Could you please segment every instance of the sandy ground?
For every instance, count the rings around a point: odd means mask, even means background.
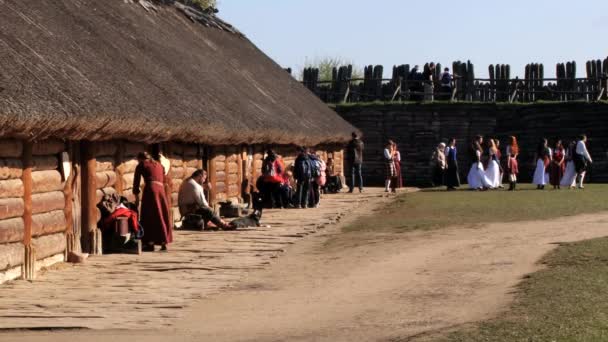
[[[339,234],[339,225],[323,234],[306,238],[290,248],[285,256],[266,270],[253,273],[237,287],[207,300],[200,301],[189,308],[184,318],[169,330],[149,331],[81,331],[12,333],[0,335],[0,341],[63,341],[71,339],[92,341],[314,341],[410,341],[462,324],[486,319],[505,309],[512,298],[511,291],[523,276],[538,269],[537,260],[560,243],[587,239],[607,235],[608,212],[559,219],[551,221],[491,224],[476,228],[457,227],[433,232],[402,234]]]

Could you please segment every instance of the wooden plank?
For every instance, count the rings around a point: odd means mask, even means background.
[[[17,179],[3,180],[0,181],[0,198],[23,197],[24,192],[23,181],[23,174],[21,179]]]
[[[23,165],[21,159],[11,158],[0,158],[0,180],[19,179],[22,177],[22,173]]]
[[[23,145],[22,141],[15,139],[0,139],[0,158],[18,158],[22,157]]]
[[[36,214],[32,216],[32,237],[36,237],[41,236],[52,234],[60,232],[65,232],[66,228],[66,223],[65,214],[62,207],[60,210],[56,210],[48,213]]]
[[[33,185],[34,187],[32,171],[33,163],[32,157],[33,155],[33,146],[32,142],[24,142],[23,149],[22,161],[24,168],[22,176],[23,188],[24,211],[22,220],[23,224],[23,242],[25,246],[29,246],[32,238],[32,220],[33,208],[32,203]]]
[[[0,220],[0,243],[20,242],[24,242],[24,221],[23,217],[14,218],[5,220]]]
[[[6,270],[23,264],[24,256],[24,248],[22,242],[17,242],[19,243],[0,244],[0,270]]]
[[[5,198],[0,200],[0,220],[18,217],[22,217],[24,212],[24,203],[23,198]]]
[[[64,185],[62,181],[62,177],[60,172],[56,170],[50,170],[46,171],[31,171],[30,179],[32,182],[32,189],[33,193],[40,193],[56,191],[62,191]],[[24,184],[25,187],[25,181]]]
[[[57,210],[63,210],[65,205],[64,191],[54,191],[45,193],[35,194],[32,195],[32,214],[36,214],[45,213]]]
[[[64,252],[66,248],[66,242],[65,233],[58,233],[56,234],[48,235],[39,237],[33,240],[31,244],[35,247],[36,253],[36,259],[39,260]]]
[[[33,144],[32,149],[32,154],[35,156],[42,156],[57,155],[62,152],[66,150],[64,141],[57,139],[50,139],[48,140],[40,141]]]

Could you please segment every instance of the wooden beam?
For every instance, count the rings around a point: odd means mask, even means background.
[[[23,186],[24,213],[23,214],[24,232],[23,236],[24,252],[24,264],[22,270],[22,277],[27,280],[33,280],[35,277],[35,263],[36,259],[35,255],[35,251],[31,244],[32,242],[32,228],[33,224],[32,213],[32,201],[33,185],[32,172],[33,164],[32,160],[33,150],[33,144],[30,140],[23,144],[22,160],[23,168],[22,178]]]
[[[215,167],[216,160],[215,156],[216,152],[216,147],[209,147],[209,154],[208,177],[208,181],[211,186],[211,189],[209,193],[209,202],[212,207],[216,197],[217,190],[216,189],[216,181],[217,177],[216,172],[216,165]]]
[[[81,153],[83,157],[82,190],[82,216],[83,250],[88,253],[93,254],[101,254],[101,237],[96,226],[97,217],[96,198],[96,192],[97,188],[96,179],[96,167],[95,144],[94,142],[83,141],[81,147]]]

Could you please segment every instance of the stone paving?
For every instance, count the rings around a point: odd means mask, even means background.
[[[362,194],[346,194],[324,195],[320,208],[303,210],[268,210],[264,212],[263,227],[229,232],[196,232],[174,231],[175,242],[168,253],[145,253],[141,255],[108,255],[91,257],[85,264],[75,265],[64,263],[53,267],[50,271],[42,272],[35,282],[16,281],[0,285],[0,329],[27,328],[145,329],[170,326],[184,314],[185,309],[195,301],[214,294],[235,284],[251,271],[265,268],[291,244],[304,237],[337,222],[346,215],[355,214],[358,206],[363,202],[380,201],[386,196],[378,189],[369,189]]]

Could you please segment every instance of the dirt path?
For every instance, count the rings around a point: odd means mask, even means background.
[[[329,341],[378,340],[410,340],[449,327],[490,317],[506,307],[512,297],[509,293],[524,275],[537,270],[537,260],[560,242],[575,241],[607,235],[608,212],[559,219],[552,221],[494,224],[475,229],[455,228],[435,232],[394,235],[373,235],[351,234],[333,235],[336,243],[326,246],[327,238],[337,232],[330,229],[324,235],[306,239],[290,249],[288,254],[267,270],[253,273],[238,287],[191,306],[180,321],[172,329],[146,333],[136,332],[98,331],[0,335],[1,341],[55,341],[71,336],[85,337],[89,341],[104,341],[112,338],[113,342],[126,341],[270,341],[325,340]]]

